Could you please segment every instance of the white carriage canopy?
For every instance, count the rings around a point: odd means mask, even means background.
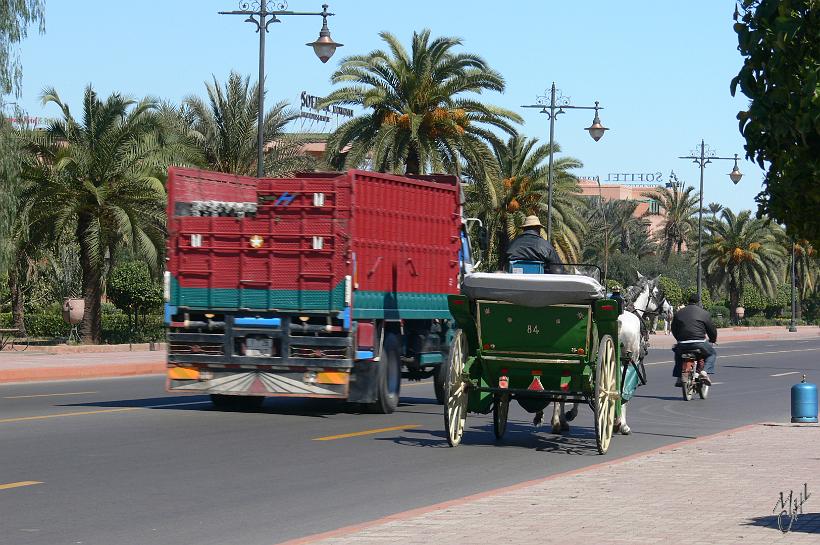
[[[597,300],[605,297],[604,287],[595,279],[584,275],[566,274],[520,274],[498,273],[471,273],[464,276],[462,287],[463,293],[472,299],[502,301],[529,307],[540,307],[558,304],[591,304]]]

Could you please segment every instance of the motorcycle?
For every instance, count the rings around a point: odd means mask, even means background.
[[[681,387],[684,400],[689,401],[693,398],[695,392],[697,392],[701,399],[707,399],[710,388],[710,382],[701,375],[704,368],[706,354],[701,348],[685,348],[678,347],[682,358],[681,377]]]

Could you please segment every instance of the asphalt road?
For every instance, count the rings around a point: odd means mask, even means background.
[[[760,421],[788,421],[790,388],[805,370],[815,383],[820,382],[820,340],[748,342],[720,345],[716,383],[708,400],[683,401],[671,378],[671,351],[658,349],[648,356],[649,384],[639,389],[627,415],[634,434],[614,437],[608,455],[599,456],[595,447],[591,409],[582,406],[571,431],[558,437],[544,427],[533,433],[530,415],[513,406],[504,443],[494,442],[491,416],[469,415],[462,445],[452,450],[444,439],[442,407],[434,403],[431,383],[403,383],[401,407],[394,415],[357,414],[342,404],[307,400],[269,400],[259,413],[216,412],[204,396],[180,397],[164,393],[162,376],[0,385],[0,545],[267,544],[377,518],[389,514],[598,463],[686,439]]]

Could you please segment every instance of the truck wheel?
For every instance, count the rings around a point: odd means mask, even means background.
[[[401,380],[401,364],[399,351],[400,343],[400,336],[395,333],[387,333],[384,342],[382,355],[379,362],[377,392],[377,401],[370,405],[371,411],[382,414],[389,414],[394,412],[399,403]]]
[[[213,404],[217,409],[231,411],[238,411],[258,409],[263,403],[265,398],[261,396],[227,395],[223,394],[210,394],[210,398]]]
[[[446,380],[447,366],[446,362],[442,362],[437,368],[434,375],[434,390],[436,399],[438,404],[443,405],[446,399]]]

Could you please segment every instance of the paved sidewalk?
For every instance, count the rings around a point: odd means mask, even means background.
[[[91,352],[56,354],[49,354],[45,352],[39,352],[31,348],[24,352],[0,351],[0,383],[109,377],[164,373],[166,368],[166,351],[132,351],[106,352]]]
[[[724,544],[768,545],[773,543],[794,544],[820,543],[820,425],[758,424],[664,447],[660,449],[507,488],[390,516],[373,522],[286,542],[286,544],[357,545],[453,543],[458,544],[498,543],[521,544],[528,543],[574,545],[626,545],[684,543],[691,545]],[[773,509],[782,492],[801,491],[806,482],[810,496],[788,535],[780,532]]]
[[[820,326],[798,326],[796,332],[789,332],[786,326],[769,326],[765,327],[742,327],[718,328],[717,344],[748,341],[771,340],[775,341],[784,340],[795,340],[816,339],[820,338]],[[670,335],[665,335],[660,331],[649,336],[650,348],[671,348],[675,343],[674,337]]]

